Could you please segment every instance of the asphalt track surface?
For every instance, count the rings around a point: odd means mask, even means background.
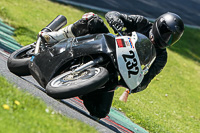
[[[41,99],[49,106],[53,108],[56,111],[68,117],[74,118],[84,122],[85,123],[96,128],[98,132],[106,133],[110,133],[114,132],[119,133],[123,132],[124,133],[148,133],[144,129],[135,124],[129,119],[119,112],[117,112],[113,107],[111,110],[108,116],[107,117],[100,120],[98,120],[90,115],[84,106],[81,100],[77,97],[72,98],[68,99],[57,100],[50,97],[45,93],[45,89],[44,89],[34,80],[32,76],[26,76],[20,77],[15,75],[8,70],[7,65],[7,59],[12,52],[21,47],[15,47],[19,45],[15,40],[13,40],[11,36],[13,35],[14,28],[11,27],[6,25],[0,20],[0,33],[1,31],[0,38],[0,65],[1,67],[0,72],[0,76],[4,76],[7,80],[13,84],[19,89],[24,90]],[[63,125],[65,124],[64,122]]]
[[[32,76],[23,76],[21,77],[17,76],[9,71],[7,67],[7,58],[8,58],[10,54],[5,51],[1,49],[0,50],[0,65],[1,67],[0,71],[0,75],[5,77],[9,82],[13,84],[19,89],[27,92],[33,95],[34,96],[39,98],[44,101],[47,105],[48,106],[52,107],[55,111],[61,114],[70,118],[77,119],[95,128],[98,132],[103,133],[146,133],[148,132],[144,129],[133,123],[133,125],[128,125],[131,123],[127,123],[125,124],[129,126],[128,127],[122,125],[116,121],[113,120],[108,116],[100,120],[98,120],[95,118],[89,115],[88,111],[87,111],[82,102],[78,97],[76,97],[68,99],[57,100],[50,97],[45,93],[45,89],[41,87],[40,86],[33,78]],[[122,119],[127,120],[127,119],[123,117]],[[65,125],[65,123],[62,124]]]
[[[6,51],[8,50],[0,48],[0,65],[1,67],[0,72],[0,76],[2,76],[6,78],[9,82],[13,84],[19,89],[25,91],[42,100],[49,106],[57,112],[66,116],[74,119],[74,118],[79,120],[95,128],[98,132],[103,133],[147,133],[147,131],[139,126],[135,124],[127,117],[122,113],[118,112],[116,109],[112,108],[108,116],[99,120],[94,117],[92,117],[84,106],[82,100],[77,97],[75,97],[67,99],[56,100],[49,96],[45,93],[45,89],[40,86],[35,79],[31,76],[22,76],[20,77],[12,73],[8,70],[7,64],[7,60],[11,53]],[[0,47],[3,45],[0,39]],[[65,123],[62,124],[65,125]]]
[[[135,14],[142,15],[148,18],[153,19],[154,19],[158,17],[162,14],[168,12],[173,12],[179,14],[183,20],[185,24],[194,26],[200,28],[200,0],[53,0],[55,1],[59,1],[68,4],[94,9],[105,12],[114,10],[117,11],[124,13],[131,14]]]
[[[159,15],[168,11],[174,12],[180,15],[183,19],[184,23],[200,27],[200,0],[175,0],[171,1],[159,0],[120,0],[94,0],[96,1],[90,0],[59,0],[64,1],[70,4],[84,7],[94,9],[105,12],[115,10],[123,13],[134,14],[139,14],[152,19],[157,18]],[[109,124],[109,120],[110,119],[106,118],[100,121],[96,121],[96,119],[90,116],[79,100],[75,98],[71,99],[66,99],[59,101],[52,98],[48,96],[44,93],[44,89],[40,87],[34,79],[30,76],[19,77],[9,72],[6,64],[9,53],[7,53],[0,51],[0,67],[1,65],[0,74],[9,79],[13,83],[20,89],[25,90],[30,93],[37,97],[41,98],[46,103],[57,111],[66,116],[77,119],[96,128],[100,132],[106,133],[123,132],[123,127],[116,127],[111,121]],[[79,105],[76,104],[79,103]]]
[[[117,127],[107,118],[104,119],[99,121],[96,121],[96,119],[90,116],[86,110],[82,105],[83,104],[77,105],[77,101],[80,99],[75,98],[71,99],[66,99],[59,101],[54,99],[50,97],[44,93],[44,89],[40,87],[37,83],[31,76],[27,76],[19,77],[15,75],[10,72],[9,71],[6,64],[7,64],[7,58],[9,55],[9,53],[5,53],[4,51],[0,51],[0,64],[1,68],[0,71],[0,75],[4,76],[7,79],[12,83],[13,83],[20,89],[32,94],[32,95],[41,99],[49,106],[53,108],[56,111],[66,116],[71,118],[75,118],[87,124],[96,128],[97,130],[98,131],[102,133],[113,133],[117,132],[121,133],[125,129],[126,131],[131,133],[131,131],[129,131],[122,127]],[[80,101],[78,102],[81,103]]]

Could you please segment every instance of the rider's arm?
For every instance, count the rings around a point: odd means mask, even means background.
[[[143,81],[141,83],[137,88],[132,91],[132,93],[133,93],[139,92],[147,88],[148,85],[155,76],[160,73],[162,69],[163,69],[167,61],[167,54],[166,49],[163,49],[158,51],[157,49],[157,54],[156,58],[154,62],[150,68],[148,72],[144,77]]]
[[[124,24],[124,28],[125,27],[130,31],[143,31],[149,29],[148,27],[152,26],[151,25],[151,24],[145,17],[138,15],[129,15],[120,13],[116,11],[110,11],[112,12],[108,12],[105,16],[105,17],[109,24],[109,20],[110,20],[114,18],[119,18],[117,19],[113,19],[115,20],[118,20],[119,19],[122,20]]]

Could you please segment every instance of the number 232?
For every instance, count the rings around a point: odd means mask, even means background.
[[[131,75],[137,75],[139,71],[139,69],[137,65],[138,64],[136,59],[135,56],[134,52],[131,50],[129,51],[130,55],[124,54],[122,56],[125,62],[126,62],[126,66],[128,70],[128,78],[131,78]],[[130,70],[132,69],[135,68],[135,71]],[[126,59],[133,59],[128,61],[129,60]]]

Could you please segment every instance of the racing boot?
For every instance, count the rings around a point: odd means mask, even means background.
[[[40,35],[48,44],[56,43],[66,38],[76,37],[81,36],[88,34],[103,33],[108,33],[109,31],[108,29],[101,18],[97,15],[91,12],[84,14],[81,19],[75,22],[75,23],[65,27],[65,28],[58,30],[60,31],[46,32],[41,32]]]
[[[64,39],[68,38],[75,37],[71,30],[72,26],[72,24],[68,26],[66,26],[66,27],[59,30],[60,31],[45,32],[40,32],[39,35],[40,36],[42,37],[44,41],[48,44],[53,44],[58,42]]]

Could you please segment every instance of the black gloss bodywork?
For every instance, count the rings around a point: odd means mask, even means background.
[[[70,65],[75,59],[89,55],[92,57],[96,57],[100,55],[107,61],[112,62],[116,61],[113,59],[115,55],[115,36],[112,34],[107,33],[109,34],[96,34],[83,36],[75,38],[71,38],[64,40],[63,40],[55,45],[44,50],[39,53],[39,54],[32,57],[29,64],[29,68],[32,75],[38,82],[42,87],[45,87],[50,80],[54,77],[55,77],[58,72],[63,66],[65,67],[70,66]]]

